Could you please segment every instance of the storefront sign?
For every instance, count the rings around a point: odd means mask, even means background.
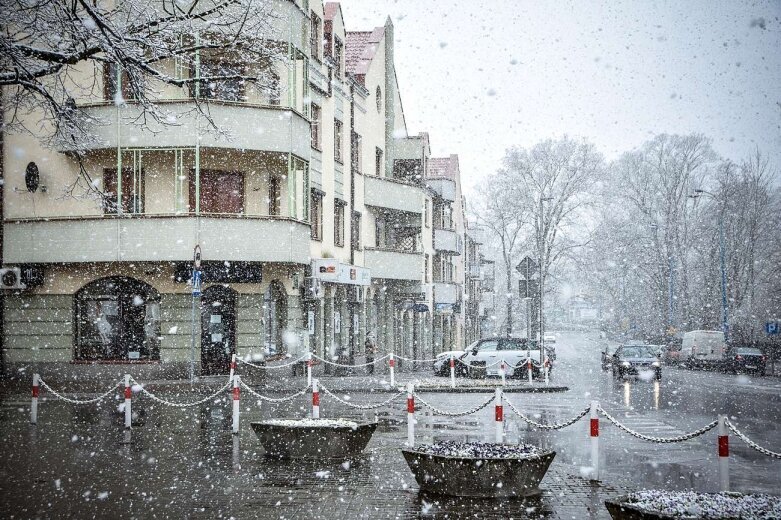
[[[334,332],[337,333],[341,333],[341,313],[339,312],[335,312],[334,315]]]
[[[241,261],[230,262],[216,261],[203,261],[201,269],[203,282],[210,283],[261,283],[262,279],[262,269],[260,263]],[[192,264],[182,263],[176,263],[175,278],[177,282],[186,282],[191,278]]]
[[[324,282],[352,285],[369,286],[371,282],[370,270],[366,268],[342,263],[335,259],[314,259],[311,264],[312,272],[312,276],[319,279]]]
[[[307,312],[307,316],[308,334],[312,337],[315,333],[315,312],[311,310]]]

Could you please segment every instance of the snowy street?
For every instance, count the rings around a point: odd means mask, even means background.
[[[51,516],[149,516],[157,512],[167,516],[212,517],[412,517],[450,513],[467,516],[481,508],[481,516],[570,518],[589,514],[587,507],[596,508],[598,517],[608,517],[600,502],[620,492],[651,487],[712,491],[718,488],[715,431],[683,443],[659,445],[636,439],[601,421],[601,485],[594,485],[581,476],[588,468],[588,423],[585,419],[558,432],[546,433],[534,430],[507,411],[506,441],[528,442],[557,450],[557,457],[541,486],[543,493],[539,499],[481,502],[437,499],[418,493],[417,485],[399,453],[407,437],[402,400],[379,410],[380,426],[365,453],[349,463],[309,462],[280,462],[266,459],[248,423],[259,418],[302,416],[309,411],[308,396],[298,398],[290,405],[259,404],[245,393],[242,404],[240,437],[230,435],[231,415],[227,399],[219,399],[187,411],[169,409],[141,397],[135,400],[136,414],[130,445],[123,443],[121,417],[110,400],[103,405],[76,406],[44,399],[37,427],[28,425],[29,403],[25,395],[5,395],[0,411],[0,435],[5,441],[0,449],[0,481],[10,517]],[[780,445],[777,426],[767,419],[767,410],[778,406],[780,382],[777,378],[749,379],[728,375],[665,368],[662,384],[640,381],[616,382],[599,368],[600,341],[591,333],[559,333],[555,383],[569,385],[569,392],[550,394],[506,394],[506,398],[524,413],[548,424],[568,419],[594,399],[618,420],[642,434],[664,437],[677,436],[709,423],[718,411],[724,411],[755,441],[774,450]],[[416,443],[427,443],[443,439],[491,441],[494,433],[493,411],[490,406],[474,415],[461,418],[433,417],[423,409],[419,410]],[[733,490],[773,492],[780,484],[778,462],[750,450],[733,436],[731,466]],[[471,408],[485,400],[487,394],[426,394],[426,399],[435,406],[452,412]],[[373,418],[373,411],[363,415],[323,396],[321,417]],[[350,394],[353,403],[378,403],[390,395],[364,392]],[[299,377],[289,383],[296,386],[274,396],[289,395],[305,381]]]

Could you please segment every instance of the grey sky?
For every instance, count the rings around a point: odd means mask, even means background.
[[[342,4],[348,30],[366,29],[382,24],[389,14],[396,27],[397,70],[410,132],[429,131],[434,155],[459,153],[466,192],[499,166],[505,149],[514,144],[529,145],[545,138],[566,134],[590,138],[609,158],[637,146],[654,134],[700,132],[712,136],[717,153],[738,160],[758,146],[781,168],[781,2],[695,1],[648,2],[607,0],[585,2],[541,1],[399,0],[394,1],[344,0]]]

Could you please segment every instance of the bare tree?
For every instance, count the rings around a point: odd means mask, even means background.
[[[103,100],[100,81],[113,86],[115,104],[131,103],[139,108],[136,124],[172,125],[177,123],[159,100],[163,88],[174,87],[190,91],[214,81],[238,80],[265,90],[273,86],[274,78],[266,73],[249,73],[244,64],[269,62],[285,55],[288,46],[274,42],[274,17],[269,0],[124,0],[120,2],[85,0],[0,0],[3,23],[0,33],[0,85],[3,89],[5,111],[4,131],[28,132],[48,146],[64,148],[78,157],[95,142],[94,127],[103,124],[78,106],[77,102]],[[201,76],[194,72],[201,52],[209,52],[236,55],[238,59],[226,60],[218,67]],[[206,99],[194,96],[194,108],[213,131],[220,128],[209,116]],[[87,187],[94,187],[87,177]]]

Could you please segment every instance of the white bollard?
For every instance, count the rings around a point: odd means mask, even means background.
[[[451,354],[449,362],[450,372],[450,378],[451,388],[455,388],[456,387],[455,376],[455,360],[453,355]]]
[[[312,419],[320,419],[320,396],[318,386],[318,379],[313,379],[312,384]]]
[[[591,464],[593,469],[592,480],[599,480],[599,429],[598,406],[597,401],[592,401],[590,409],[590,428],[591,450]]]
[[[312,385],[312,366],[313,362],[312,357],[312,352],[310,351],[307,355],[307,360],[306,364],[307,368],[307,385],[310,386]]]
[[[240,408],[240,376],[237,374],[233,376],[232,405],[232,433],[236,436],[239,432]]]
[[[132,391],[130,383],[130,375],[126,374],[124,377],[125,388],[124,391],[125,405],[124,414],[125,414],[124,423],[126,429],[130,429],[132,425],[131,401],[132,399]]]
[[[502,443],[503,441],[504,430],[503,413],[503,403],[502,388],[496,388],[495,393],[495,424],[496,428],[495,437],[495,443]]]
[[[502,359],[500,366],[500,373],[502,386],[506,386],[506,366],[504,360]]]
[[[544,371],[545,385],[548,386],[549,382],[549,372],[550,362],[548,358],[546,357],[544,365]]]
[[[395,387],[396,383],[395,382],[395,361],[394,354],[391,352],[389,356],[389,363],[390,381],[390,385],[391,387]]]
[[[725,492],[729,491],[730,486],[729,469],[729,437],[726,422],[726,416],[720,415],[718,418],[718,437],[719,477],[720,491]]]
[[[34,425],[37,424],[38,409],[39,387],[39,374],[35,373],[33,376],[32,389],[31,410],[30,423]]]
[[[527,358],[527,366],[528,382],[529,384],[533,384],[533,380],[532,363],[530,358]]]
[[[410,447],[414,447],[415,443],[414,435],[415,420],[414,411],[415,413],[414,394],[414,383],[407,383],[407,390],[408,434],[407,445]]]

